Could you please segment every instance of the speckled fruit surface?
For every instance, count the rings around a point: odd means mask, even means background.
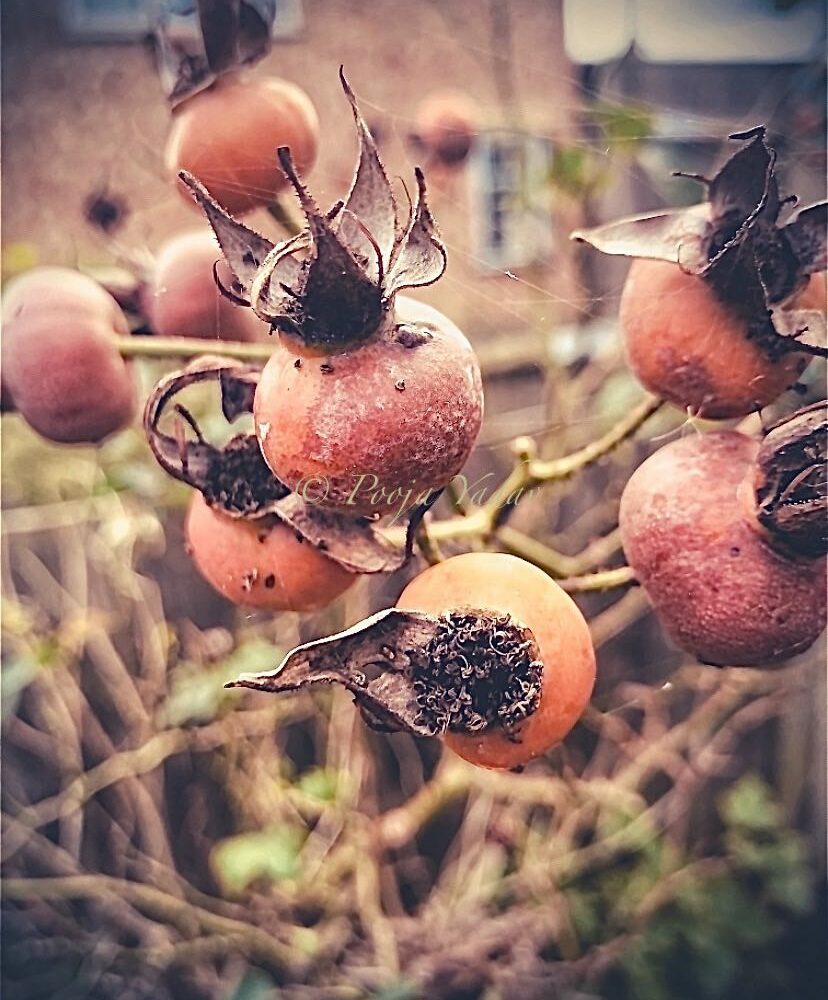
[[[591,696],[595,678],[595,656],[588,626],[576,604],[548,575],[523,560],[503,553],[468,553],[445,560],[425,570],[405,588],[396,606],[437,616],[462,607],[507,614],[532,631],[543,665],[541,696],[537,710],[508,735],[497,729],[474,734],[447,733],[443,741],[458,755],[478,765],[491,768],[510,768],[524,763],[560,742],[580,718]]]
[[[784,661],[812,644],[824,628],[826,611],[825,560],[790,559],[767,544],[751,521],[741,485],[750,474],[758,446],[755,441],[734,431],[689,435],[662,448],[641,465],[631,477],[622,496],[619,520],[626,557],[645,589],[661,621],[675,643],[705,662],[718,665],[762,665]]]
[[[208,506],[201,495],[196,493],[191,501],[186,524],[186,532],[189,551],[202,576],[221,594],[236,604],[271,610],[309,611],[324,607],[345,591],[357,579],[308,542],[300,539],[292,530],[274,518],[247,521],[233,518]]]
[[[461,469],[474,444],[482,421],[483,400],[481,378],[476,356],[461,330],[434,309],[398,296],[396,322],[401,325],[384,337],[331,356],[304,353],[294,340],[281,336],[264,370],[256,394],[254,412],[257,433],[266,461],[280,480],[309,500],[356,515],[396,513],[409,495],[412,507],[418,495],[443,486]]]

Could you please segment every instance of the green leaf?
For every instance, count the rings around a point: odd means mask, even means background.
[[[204,723],[213,719],[224,705],[233,700],[232,694],[225,689],[224,685],[244,671],[259,671],[271,667],[280,660],[282,652],[261,639],[254,639],[240,645],[226,657],[210,665],[183,663],[179,665],[171,677],[170,692],[162,709],[160,721],[162,725],[173,727],[195,722]]]
[[[723,795],[720,804],[720,813],[725,823],[730,826],[739,826],[756,830],[765,830],[777,828],[782,822],[780,809],[772,799],[767,785],[756,775],[747,775]]]
[[[420,988],[413,982],[406,980],[401,980],[397,982],[387,985],[372,995],[371,1000],[419,1000],[422,994]]]
[[[299,855],[305,835],[295,827],[281,826],[234,836],[219,842],[211,852],[211,865],[224,891],[230,894],[242,893],[256,879],[279,881],[295,878],[300,870]]]
[[[269,977],[259,970],[250,969],[246,974],[228,1000],[276,1000],[281,995]]]
[[[316,768],[302,775],[298,783],[299,790],[304,794],[312,798],[325,802],[331,802],[336,799],[338,784],[338,776],[336,771],[328,768]]]

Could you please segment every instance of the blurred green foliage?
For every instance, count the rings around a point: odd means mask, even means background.
[[[721,796],[718,809],[723,826],[720,839],[721,852],[706,860],[679,858],[667,835],[655,836],[614,866],[566,889],[576,930],[585,949],[620,935],[629,934],[629,945],[602,984],[601,996],[609,1000],[761,1000],[796,995],[797,974],[784,951],[785,937],[793,922],[810,912],[814,904],[814,886],[803,839],[787,825],[767,785],[757,775],[747,774]]]

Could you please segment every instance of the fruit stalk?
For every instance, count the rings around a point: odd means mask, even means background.
[[[119,353],[125,358],[138,357],[151,358],[185,358],[198,357],[208,353],[214,356],[252,362],[266,362],[273,353],[273,346],[267,343],[253,343],[233,341],[210,341],[208,351],[203,340],[187,337],[127,336],[113,337]]]

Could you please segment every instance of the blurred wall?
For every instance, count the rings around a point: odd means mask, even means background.
[[[278,43],[254,74],[281,74],[309,91],[322,121],[322,151],[309,183],[324,205],[346,191],[356,152],[352,121],[336,75],[341,62],[345,66],[370,125],[376,127],[388,169],[410,181],[414,154],[405,142],[419,99],[430,91],[448,87],[471,93],[481,106],[483,127],[519,122],[540,134],[567,135],[576,105],[571,70],[562,50],[560,0],[430,0],[305,0],[306,30],[297,42]],[[63,39],[56,17],[57,4],[46,0],[3,0],[3,241],[36,243],[41,262],[70,263],[106,259],[106,251],[81,220],[81,205],[91,189],[105,184],[128,195],[133,214],[122,236],[123,242],[156,248],[168,233],[202,222],[173,189],[163,170],[163,151],[169,118],[149,49],[142,45],[74,44]],[[547,264],[520,272],[540,293],[503,275],[483,274],[471,257],[466,175],[431,179],[433,208],[451,252],[447,278],[423,295],[474,334],[550,325],[573,317],[575,295],[565,237],[572,220],[560,219],[557,253]],[[251,217],[255,226],[276,235],[267,215]]]

